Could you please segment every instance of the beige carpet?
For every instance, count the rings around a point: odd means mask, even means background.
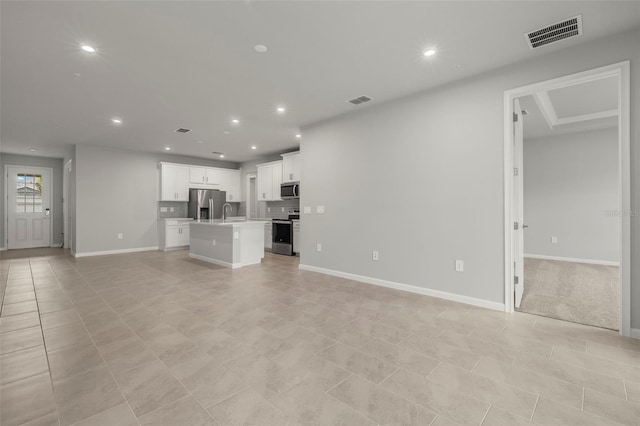
[[[525,275],[525,286],[523,298],[519,311],[603,328],[619,330],[619,302],[618,267],[559,261],[526,258],[524,263]]]

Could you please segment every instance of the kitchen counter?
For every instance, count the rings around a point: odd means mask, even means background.
[[[264,229],[266,221],[248,220],[223,222],[218,220],[202,220],[190,222],[190,257],[230,268],[238,268],[254,264],[259,264],[264,256]]]

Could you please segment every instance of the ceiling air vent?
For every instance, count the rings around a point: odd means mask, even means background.
[[[365,102],[372,100],[373,99],[367,96],[359,96],[361,97],[354,98],[350,100],[348,100],[348,102],[354,105],[358,105]]]
[[[581,15],[577,16],[525,34],[525,38],[530,49],[533,49],[569,38],[580,36],[583,34],[582,25],[582,19]]]
[[[191,129],[181,128],[177,129],[176,128],[175,132],[180,133],[187,133],[191,131]]]

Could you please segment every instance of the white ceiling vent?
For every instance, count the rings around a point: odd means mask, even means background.
[[[372,100],[373,99],[367,96],[362,96],[348,100],[348,102],[354,105],[358,105],[362,103],[367,102]]]
[[[191,131],[190,129],[182,128],[178,128],[180,129],[176,129],[175,132],[180,133],[187,133]]]
[[[583,35],[582,24],[582,15],[576,16],[534,31],[525,34],[525,38],[530,49],[534,49],[546,45],[557,42],[562,40]]]

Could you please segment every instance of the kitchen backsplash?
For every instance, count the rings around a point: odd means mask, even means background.
[[[182,202],[162,201],[158,203],[158,219],[171,218],[184,218],[188,217],[188,202]],[[241,203],[233,202],[228,204],[232,205],[231,209],[227,208],[227,216],[239,216],[244,215],[238,213],[240,209],[238,208]],[[161,211],[164,208],[166,208],[166,212]],[[171,208],[174,208],[172,213]]]
[[[269,218],[282,219],[288,219],[289,211],[295,209],[299,209],[299,199],[287,199],[289,200],[277,201],[267,201],[265,211],[265,217]],[[284,207],[284,212],[282,211]]]
[[[299,199],[290,199],[288,200],[263,202],[265,201],[259,201],[257,205],[257,218],[271,218],[284,219],[288,218],[290,208],[291,209],[299,209]],[[247,216],[246,207],[246,202],[239,202],[237,216]],[[283,206],[285,211],[283,213],[282,211]]]
[[[186,218],[188,214],[188,202],[159,201],[158,204],[158,218]],[[166,212],[160,211],[166,208]],[[173,211],[170,210],[173,208]]]

